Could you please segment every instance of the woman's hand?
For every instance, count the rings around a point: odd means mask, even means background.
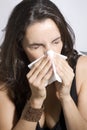
[[[74,76],[74,74],[73,70],[69,65],[66,60],[62,58],[59,56],[55,56],[54,59],[54,64],[55,64],[58,75],[61,77],[62,81],[62,83],[56,82],[58,81],[55,82],[56,88],[57,92],[56,90],[56,94],[58,98],[59,100],[60,98],[60,100],[66,97],[67,96],[71,95],[70,94],[71,87]]]
[[[43,58],[34,65],[27,75],[27,80],[28,78],[29,85],[31,89],[32,94],[31,99],[32,101],[30,102],[34,102],[36,104],[42,105],[44,100],[45,100],[46,96],[46,90],[45,86],[50,77],[51,77],[52,73],[52,67],[49,57],[46,56]]]

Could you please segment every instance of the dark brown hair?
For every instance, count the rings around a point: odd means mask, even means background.
[[[28,60],[26,55],[24,51],[23,52],[22,44],[23,38],[24,38],[27,27],[35,22],[42,21],[48,18],[52,19],[56,24],[60,31],[63,44],[62,54],[66,55],[68,57],[67,61],[68,59],[69,64],[73,67],[77,58],[77,51],[73,49],[73,48],[75,41],[75,36],[73,31],[69,24],[67,23],[65,19],[56,5],[49,0],[25,0],[21,2],[13,9],[13,10],[10,16],[6,27],[6,31],[4,40],[1,46],[1,51],[0,74],[0,81],[5,82],[7,87],[13,94],[13,101],[15,104],[20,118],[21,112],[28,97],[29,98],[31,94],[31,93],[26,77],[26,75],[28,72],[29,71],[27,65],[29,64],[29,60]]]

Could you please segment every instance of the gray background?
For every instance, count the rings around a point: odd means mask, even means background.
[[[72,27],[75,33],[76,37],[76,43],[75,48],[79,51],[83,51],[87,52],[87,0],[50,0],[53,1],[58,6],[60,10],[63,14],[68,22]],[[10,13],[14,6],[22,0],[0,0],[0,44],[2,43],[4,35],[3,31],[2,31],[5,27]]]

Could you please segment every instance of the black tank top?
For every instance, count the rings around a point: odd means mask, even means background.
[[[61,110],[60,119],[56,124],[51,130],[63,130],[67,130],[64,117],[63,112],[63,110]],[[74,101],[77,106],[77,100],[78,96],[77,98],[76,85],[76,81],[75,76],[72,83],[72,84],[70,93],[72,98]],[[40,126],[38,122],[36,129],[37,130],[50,130],[48,127],[42,128]],[[74,74],[75,72],[75,70],[77,69],[74,69]],[[78,57],[77,60],[79,57],[78,55]],[[75,67],[76,68],[76,64]],[[77,61],[76,62],[77,64]]]

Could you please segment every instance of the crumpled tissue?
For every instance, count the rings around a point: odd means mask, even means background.
[[[63,59],[67,59],[67,57],[63,55],[57,53],[51,50],[50,50],[46,52],[47,56],[48,54],[52,63],[53,69],[53,73],[51,77],[47,82],[45,86],[46,86],[54,82],[55,81],[62,82],[62,80],[56,71],[56,69],[53,59],[54,55],[57,55],[63,58]],[[46,55],[45,54],[43,55],[39,58],[34,61],[27,66],[31,69],[33,65],[37,62],[42,58]]]

